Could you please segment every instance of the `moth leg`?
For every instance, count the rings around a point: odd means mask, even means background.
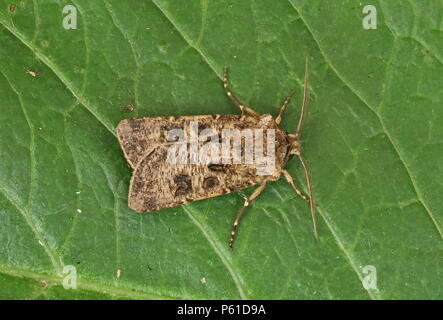
[[[295,184],[295,183],[292,177],[288,171],[283,169],[282,172],[284,175],[287,181],[291,186],[293,188],[297,195],[301,197],[301,198],[309,203],[310,203],[310,199],[305,195],[302,192]]]
[[[291,99],[295,92],[295,90],[291,90],[288,95],[285,99],[283,103],[280,107],[279,112],[276,118],[275,119],[276,124],[279,125],[282,119],[282,115]]]
[[[225,90],[227,95],[236,106],[241,110],[242,114],[245,113],[255,117],[259,117],[260,115],[259,113],[248,107],[244,105],[238,100],[230,89],[229,86],[228,74],[228,70],[226,67],[224,70],[224,76],[223,81]]]
[[[248,197],[250,198],[245,198],[245,202],[243,206],[240,210],[236,218],[233,223],[232,229],[230,235],[230,239],[229,246],[230,250],[233,250],[233,247],[235,238],[237,231],[238,226],[242,217],[246,211],[247,209],[252,203],[264,190],[266,186],[267,181],[265,181]]]

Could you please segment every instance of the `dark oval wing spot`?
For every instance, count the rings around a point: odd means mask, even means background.
[[[203,184],[204,189],[211,189],[218,186],[219,185],[219,181],[218,181],[217,177],[215,177],[211,176],[204,179]]]
[[[183,130],[184,128],[182,124],[176,124],[172,123],[174,124],[169,124],[163,125],[161,126],[161,130],[168,131],[172,130],[173,129],[181,129]]]
[[[174,178],[174,182],[176,183],[175,188],[175,196],[179,196],[184,195],[192,191],[192,184],[191,177],[187,175],[176,175]]]

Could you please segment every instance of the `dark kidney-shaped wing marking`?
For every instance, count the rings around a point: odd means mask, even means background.
[[[167,148],[164,146],[159,146],[141,160],[133,173],[130,186],[129,195],[129,207],[138,212],[148,212],[163,209],[194,201],[212,197],[243,189],[258,183],[262,182],[265,176],[257,176],[255,168],[232,164],[186,165],[179,164],[172,166],[167,162]]]

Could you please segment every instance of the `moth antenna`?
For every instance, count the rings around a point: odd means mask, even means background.
[[[309,83],[308,74],[308,58],[306,57],[305,65],[304,84],[303,95],[303,99],[300,116],[295,135],[299,136],[301,132],[303,125],[307,108],[307,104],[309,97],[309,90],[308,81]]]
[[[312,184],[308,166],[305,159],[304,158],[300,153],[298,156],[302,165],[303,166],[306,178],[310,201],[310,210],[313,226],[313,230],[314,236],[317,241],[319,240],[317,230],[315,212],[315,207],[314,197],[312,189]]]

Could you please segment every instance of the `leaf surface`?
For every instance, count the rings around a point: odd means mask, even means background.
[[[20,1],[12,11],[9,0],[0,2],[0,196],[0,298],[112,299],[119,298],[150,299],[197,299],[442,299],[442,262],[443,124],[443,27],[440,14],[443,8],[441,1],[371,1],[377,10],[377,30],[365,30],[362,25],[364,2],[346,1],[185,1],[73,1],[78,17],[76,30],[63,29],[65,1]],[[241,222],[234,253],[228,250],[229,228],[244,200],[235,193],[153,213],[139,214],[127,208],[127,193],[131,173],[115,137],[115,127],[121,119],[145,116],[223,114],[239,113],[222,91],[222,68],[229,67],[233,90],[244,103],[261,113],[276,114],[280,103],[292,88],[297,93],[286,112],[281,126],[292,133],[299,117],[305,57],[309,57],[311,98],[303,138],[303,152],[310,165],[317,205],[320,241],[314,241],[308,205],[296,196],[284,179],[270,184]],[[77,290],[63,290],[64,266],[75,265],[78,277]],[[306,185],[300,164],[294,159],[286,166],[305,191]],[[363,284],[375,274],[364,266],[376,267],[376,289],[365,289]],[[125,109],[130,103],[136,107],[132,113]]]

